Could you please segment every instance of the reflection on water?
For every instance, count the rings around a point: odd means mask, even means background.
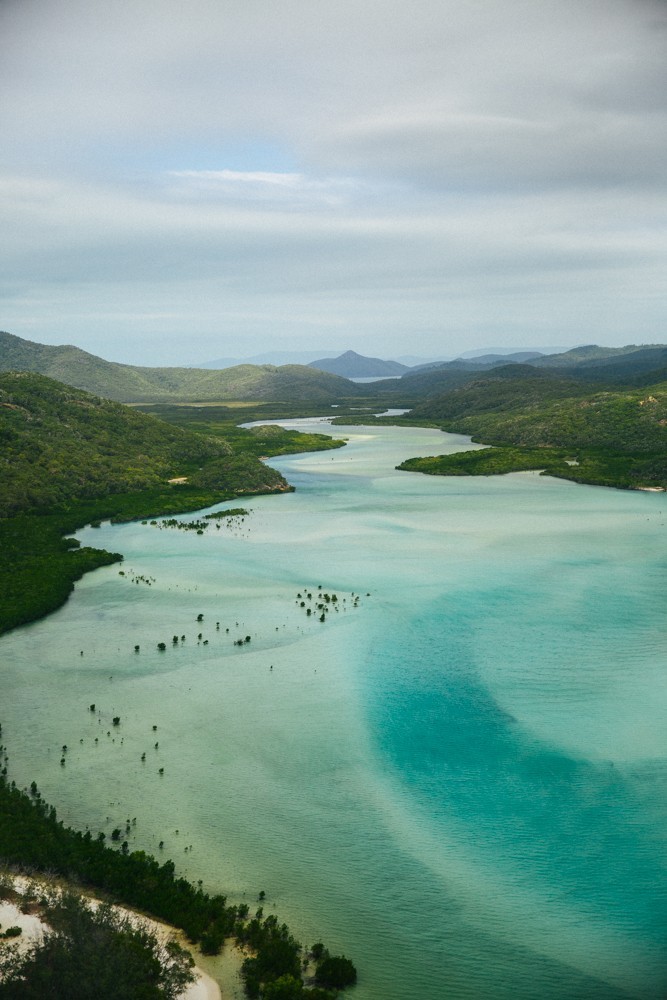
[[[350,441],[344,450],[272,461],[297,487],[295,494],[249,500],[246,521],[208,529],[203,536],[138,524],[84,530],[81,540],[125,553],[125,563],[87,576],[61,612],[3,639],[2,719],[16,782],[36,781],[64,820],[106,832],[136,816],[132,846],[171,856],[186,875],[252,903],[260,891],[303,940],[322,939],[355,958],[361,971],[358,1000],[469,998],[643,998],[664,996],[667,929],[666,642],[664,626],[666,498],[591,488],[525,474],[492,479],[441,479],[394,471],[403,458],[469,446],[464,439],[425,429],[342,427],[332,431]],[[320,421],[303,421],[305,429],[328,430]],[[64,743],[71,747],[65,768],[59,762]]]

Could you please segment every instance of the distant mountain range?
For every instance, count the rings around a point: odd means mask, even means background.
[[[415,355],[408,355],[383,359],[362,355],[350,349],[340,355],[331,350],[322,357],[322,351],[270,351],[246,357],[223,357],[190,366],[205,369],[221,369],[246,364],[260,365],[269,364],[279,366],[287,364],[300,364],[343,375],[343,371],[336,370],[331,366],[339,362],[346,367],[350,365],[353,373],[343,376],[351,378],[380,377],[384,375],[400,374],[400,371],[388,372],[383,366],[390,365],[399,365],[404,371],[408,369],[416,370],[439,366],[456,360],[460,361],[468,359],[479,362],[493,358],[519,361],[543,354],[556,354],[568,349],[563,347],[546,348],[539,352],[535,351],[513,352],[509,349],[497,347],[467,351],[455,358],[451,356],[426,357]],[[372,376],[367,373],[369,366],[377,370]]]
[[[545,356],[531,363],[543,369],[556,369],[560,372],[593,381],[630,382],[641,384],[647,376],[649,382],[660,381],[667,378],[667,346],[658,344],[641,346],[631,345],[619,348],[606,348],[593,345],[579,347],[559,355]]]
[[[525,351],[506,354],[501,353],[475,354],[471,356],[462,356],[447,362],[435,362],[416,366],[411,369],[412,373],[436,370],[442,368],[454,366],[462,370],[477,370],[510,363],[521,363],[535,361],[543,356],[541,352],[531,351]]]
[[[191,402],[304,400],[331,404],[344,395],[350,396],[361,391],[357,386],[335,375],[301,365],[274,366],[245,364],[221,370],[140,367],[110,362],[70,345],[52,346],[35,343],[0,331],[0,371],[29,371],[38,373],[106,398],[122,402]]]
[[[274,366],[291,365],[307,365],[318,357],[323,351],[315,349],[310,351],[283,351],[279,350],[269,351],[246,357],[223,357],[197,364],[189,367],[193,367],[205,369],[222,369],[246,364],[261,365],[269,364]]]
[[[588,345],[550,356],[531,351],[502,354],[493,353],[409,368],[394,361],[366,357],[350,350],[335,359],[321,359],[306,365],[243,364],[223,369],[141,367],[110,362],[70,345],[52,346],[32,342],[8,333],[0,333],[0,371],[29,371],[51,377],[69,385],[118,402],[143,403],[253,401],[329,404],[360,397],[396,400],[398,405],[413,405],[417,401],[464,384],[486,373],[493,373],[514,366],[534,372],[539,370],[590,382],[639,386],[667,380],[667,346],[659,344],[613,348]],[[349,380],[366,378],[382,379],[363,386]]]
[[[394,361],[360,355],[352,350],[348,350],[336,358],[324,358],[310,362],[309,367],[322,371],[352,379],[357,378],[384,377],[400,376],[410,371],[409,367]]]

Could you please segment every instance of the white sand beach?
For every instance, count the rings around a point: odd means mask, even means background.
[[[0,934],[12,927],[20,927],[22,934],[11,940],[19,949],[24,948],[41,936],[47,926],[38,913],[24,912],[20,907],[20,901],[0,900]],[[222,993],[214,979],[195,964],[196,980],[181,995],[181,1000],[222,1000]],[[135,922],[147,926],[161,940],[175,938],[185,947],[185,941],[177,929],[158,921],[152,920],[141,914],[123,907],[116,907],[120,912],[126,914]],[[41,881],[34,882],[23,877],[15,877],[13,881],[13,887],[20,895],[26,895],[33,889],[43,892],[45,888],[54,889],[54,884]],[[91,899],[93,905],[99,901]]]

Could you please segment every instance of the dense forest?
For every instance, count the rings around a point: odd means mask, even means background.
[[[256,460],[246,462],[240,470],[232,458],[233,450],[226,440],[173,427],[154,417],[32,373],[0,373],[0,516],[39,511],[77,501],[148,489],[167,484],[170,479],[186,479],[191,486],[228,490],[238,483],[253,491],[285,488],[284,479]]]

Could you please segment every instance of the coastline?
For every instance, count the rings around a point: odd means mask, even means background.
[[[93,547],[81,547],[70,536],[88,525],[99,527],[102,522],[127,523],[172,515],[188,515],[215,505],[256,496],[281,495],[293,491],[294,487],[288,484],[284,487],[259,491],[201,491],[191,495],[173,493],[168,502],[163,498],[150,500],[151,494],[119,494],[80,504],[67,512],[57,509],[0,517],[0,545],[8,565],[4,578],[4,587],[0,588],[0,636],[20,627],[42,620],[62,607],[72,594],[75,584],[86,574],[102,567],[123,561],[123,554]],[[49,573],[51,588],[47,594],[39,589],[39,597],[35,598],[35,581],[41,586],[45,577],[41,567],[44,557],[50,558]]]
[[[0,890],[0,929],[14,926],[21,928],[21,935],[13,939],[20,949],[29,945],[40,938],[47,925],[39,913],[39,903],[31,899],[33,895],[40,896],[69,887],[65,883],[44,878],[35,879],[24,876],[14,876],[7,874],[2,881],[11,883],[11,891],[19,897],[27,897],[22,904],[21,898],[5,899]],[[142,913],[124,906],[114,904],[114,909],[129,918],[136,927],[145,926],[163,943],[174,939],[191,954],[195,962],[193,969],[197,978],[180,996],[179,1000],[223,1000],[222,990],[214,978],[198,964],[201,957],[188,941],[185,935],[173,926],[149,917]],[[82,894],[84,898],[94,906],[99,905],[100,899]]]

